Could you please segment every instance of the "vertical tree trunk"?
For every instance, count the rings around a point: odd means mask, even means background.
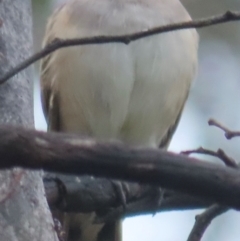
[[[31,241],[35,240],[42,241],[50,241],[57,240],[48,206],[44,196],[44,190],[40,172],[32,172],[20,169],[13,169],[15,170],[0,172],[0,241]],[[32,51],[32,31],[31,0],[0,0],[0,75],[1,75],[30,55]],[[29,68],[23,71],[4,84],[0,86],[0,124],[5,124],[20,125],[34,128],[33,113],[33,69]]]

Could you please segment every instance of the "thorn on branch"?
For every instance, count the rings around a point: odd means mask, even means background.
[[[238,16],[237,12],[232,11],[228,10],[225,14],[225,17],[228,19],[236,19],[237,15]]]

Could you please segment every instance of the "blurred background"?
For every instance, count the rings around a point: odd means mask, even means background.
[[[199,62],[199,68],[198,75],[193,86],[179,126],[169,149],[177,152],[202,146],[215,150],[222,148],[231,156],[236,158],[240,156],[240,139],[226,140],[223,134],[219,129],[208,126],[207,122],[209,118],[214,118],[226,125],[234,130],[240,130],[240,39],[240,22],[228,23],[219,25],[198,30],[200,37]],[[148,215],[125,219],[123,226],[123,241],[185,241],[194,223],[195,215],[203,211],[201,210],[185,211],[161,213],[154,216]],[[240,241],[240,212],[230,211],[215,219],[207,230],[202,240],[205,241]],[[223,13],[229,10],[240,10],[240,0],[182,0],[183,5],[187,8],[193,18],[195,19]],[[40,50],[41,44],[46,22],[48,17],[52,11],[62,0],[33,0],[34,30],[34,51]],[[35,101],[35,124],[37,129],[46,130],[46,124],[42,113],[39,96],[39,89],[38,64],[36,64]],[[219,161],[210,159],[204,155],[200,157],[213,161]]]

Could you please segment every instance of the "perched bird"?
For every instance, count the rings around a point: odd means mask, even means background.
[[[195,76],[197,65],[198,37],[195,29],[185,29],[152,36],[132,42],[128,45],[118,43],[100,44],[69,47],[55,51],[42,60],[41,67],[41,85],[43,109],[47,122],[49,131],[56,131],[76,133],[102,140],[118,140],[128,145],[133,146],[159,148],[167,148],[177,126],[192,82]],[[123,35],[147,30],[154,27],[191,20],[191,18],[179,0],[68,0],[54,12],[48,23],[43,43],[44,47],[56,38],[63,39],[81,38],[102,35]],[[93,224],[93,213],[65,215],[68,222],[68,241],[121,241],[121,233],[119,223]]]

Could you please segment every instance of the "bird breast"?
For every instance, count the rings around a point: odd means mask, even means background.
[[[117,139],[132,145],[157,146],[170,126],[174,123],[183,106],[196,71],[197,57],[197,35],[195,30],[182,30],[156,35],[132,42],[128,45],[116,43],[70,47],[56,51],[51,57],[52,69],[52,86],[59,94],[62,131],[79,133],[103,139]],[[52,27],[55,37],[64,39],[71,38],[78,38],[101,35],[119,35],[143,31],[153,27],[183,21],[189,21],[190,17],[178,1],[160,1],[150,0],[146,1],[126,0],[70,0],[70,4],[58,11],[58,19]]]

